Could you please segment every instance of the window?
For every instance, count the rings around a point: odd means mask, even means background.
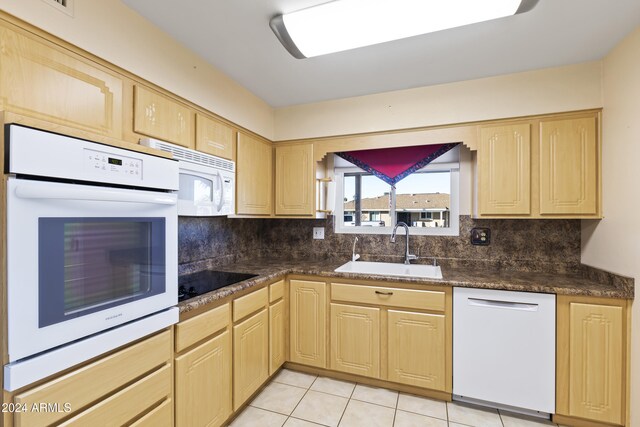
[[[374,175],[359,168],[345,160],[336,156],[335,161],[336,191],[337,199],[335,232],[340,233],[390,234],[394,226],[399,222],[405,222],[410,228],[412,234],[438,235],[458,235],[458,196],[459,148],[454,148],[423,168],[413,173],[397,183],[395,188]]]

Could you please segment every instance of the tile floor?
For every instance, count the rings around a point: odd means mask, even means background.
[[[264,427],[315,427],[319,426],[370,427],[540,427],[556,426],[550,422],[457,403],[447,403],[379,388],[286,370],[282,370],[232,423],[231,427],[259,426]]]

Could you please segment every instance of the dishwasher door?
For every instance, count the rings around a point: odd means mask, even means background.
[[[453,295],[453,393],[455,399],[542,416],[555,413],[555,359],[556,299],[554,294],[548,294],[464,288],[454,288]]]

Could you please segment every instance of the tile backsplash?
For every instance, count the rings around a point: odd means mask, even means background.
[[[556,272],[577,272],[580,265],[580,220],[512,220],[506,219],[478,220],[465,216],[460,216],[460,236],[410,236],[410,251],[422,258],[417,262],[430,262],[429,257],[436,257],[440,265],[453,267],[460,266],[469,267]],[[194,271],[248,258],[272,257],[302,260],[306,259],[331,258],[349,261],[355,234],[334,234],[333,218],[312,220],[296,219],[245,219],[220,217],[206,218],[179,217],[179,261],[181,272]],[[381,260],[401,262],[404,254],[404,232],[393,244],[388,235],[376,235],[360,234],[356,250],[364,260]],[[487,227],[491,229],[491,244],[487,246],[475,246],[470,244],[470,230],[475,227]],[[325,227],[325,240],[312,240],[312,227]]]

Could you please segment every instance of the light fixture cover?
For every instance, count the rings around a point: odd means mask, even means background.
[[[539,0],[338,0],[286,14],[275,16],[270,22],[270,26],[285,48],[296,58],[305,58],[327,54],[409,37],[526,12],[532,9]]]

